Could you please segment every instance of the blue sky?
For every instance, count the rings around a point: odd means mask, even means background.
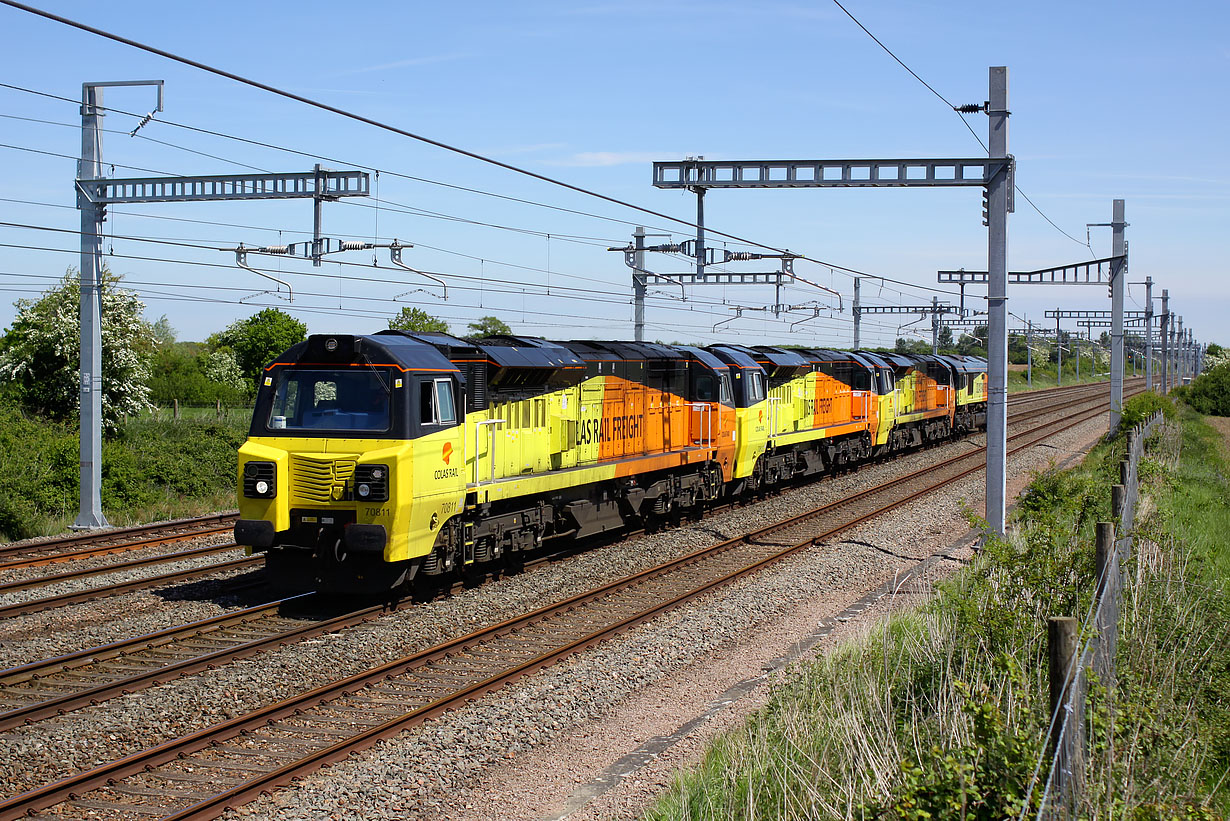
[[[254,3],[42,2],[42,8],[491,157],[685,219],[694,217],[693,195],[651,187],[651,162],[699,154],[711,159],[974,157],[982,150],[957,115],[891,59],[832,3]],[[282,244],[304,239],[312,227],[309,201],[144,205],[113,209],[109,264],[143,295],[151,320],[165,314],[183,339],[200,339],[267,304],[289,309],[316,331],[374,332],[405,304],[446,318],[458,334],[478,315],[497,314],[520,333],[558,338],[632,338],[630,277],[621,256],[604,249],[627,241],[634,224],[687,238],[689,229],[340,118],[8,8],[0,8],[6,39],[0,82],[79,100],[82,81],[164,78],[167,110],[132,138],[125,134],[154,103],[151,89],[106,90],[104,156],[117,177],[145,175],[123,165],[176,174],[308,171],[316,159],[178,128],[176,123],[329,158],[325,166],[379,168],[378,203],[358,200],[325,205],[327,235],[414,243],[404,261],[447,278],[450,296],[368,251],[341,255],[321,267],[263,257],[260,264],[295,285],[293,305],[262,293],[266,281],[236,267],[224,247]],[[944,97],[957,104],[985,100],[988,65],[1010,67],[1011,151],[1018,159],[1018,185],[1072,240],[1019,199],[1010,223],[1009,268],[1023,270],[1090,259],[1085,224],[1110,222],[1112,198],[1125,198],[1133,283],[1150,275],[1201,340],[1230,342],[1222,324],[1230,306],[1230,279],[1220,246],[1230,212],[1227,104],[1230,100],[1230,3],[919,3],[850,1],[846,7]],[[938,269],[987,267],[977,189],[714,191],[705,202],[709,227],[917,286],[912,288],[863,281],[868,304],[929,303]],[[31,153],[80,154],[78,106],[0,87],[0,154],[0,221],[76,230],[72,159]],[[648,314],[648,339],[850,346],[851,314],[767,316],[772,288],[699,286],[680,302],[677,291],[653,289]],[[0,243],[54,250],[0,247],[0,328],[12,322],[14,299],[33,296],[76,262],[76,236],[0,225]],[[1109,308],[1105,288],[1016,287],[1009,292],[1012,312],[1040,322],[1046,308]],[[865,344],[889,344],[915,316],[865,318]],[[850,275],[800,261],[796,273],[851,296]],[[799,285],[784,294],[792,305],[827,300],[825,293]],[[1092,255],[1110,255],[1109,229],[1091,228]],[[657,271],[685,271],[681,258],[653,257]],[[1130,287],[1128,309],[1143,307],[1144,287]],[[137,236],[181,242],[198,248],[138,242]],[[986,117],[966,118],[985,140]]]

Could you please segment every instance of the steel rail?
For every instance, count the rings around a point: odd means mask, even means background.
[[[210,747],[278,721],[409,670],[413,665],[446,658],[489,636],[505,635],[534,621],[570,611],[621,589],[701,561],[706,556],[724,555],[733,547],[787,525],[781,523],[693,553],[551,605],[452,640],[402,659],[318,688],[236,718],[66,778],[0,802],[0,820],[19,817],[20,813],[45,808],[94,788],[105,786]],[[892,508],[900,506],[954,480],[947,475],[934,486],[925,487],[817,535],[679,595],[658,602],[605,627],[540,654],[497,675],[492,675],[376,726],[371,726],[342,741],[304,755],[299,760],[243,781],[182,810],[166,807],[166,819],[214,818],[224,810],[327,763],[338,761],[410,725],[452,708],[607,638],[720,586]],[[1013,449],[1014,454],[1053,434],[1049,429],[1065,428],[1101,413],[1108,403],[1101,401],[1091,410],[1043,424],[1013,436],[1017,440],[1043,432]],[[852,499],[867,497],[876,490],[885,491],[925,472],[939,472],[947,462],[856,494]],[[814,516],[849,503],[849,499],[816,508]],[[948,461],[953,462],[978,456],[981,448]],[[959,474],[964,477],[983,468],[977,463]],[[301,727],[303,735],[322,735]]]
[[[52,551],[80,545],[97,545],[101,548],[108,547],[116,551],[129,549],[128,544],[152,544],[158,542],[142,538],[159,532],[208,527],[226,522],[232,522],[239,517],[235,511],[177,520],[168,522],[102,530],[93,530],[42,541],[0,545],[0,557]],[[118,538],[123,540],[129,537],[139,537],[132,542],[122,541],[115,544],[104,544]],[[184,534],[183,538],[191,538],[201,533],[197,531]],[[173,541],[180,537],[171,535],[165,540]]]
[[[43,576],[32,579],[0,584],[0,595],[46,586],[66,581],[76,580],[118,571],[134,569],[237,550],[244,548],[233,542],[225,545],[217,545],[192,549],[176,553],[165,554],[106,565],[102,567],[88,568]],[[0,570],[7,569],[0,565]]]
[[[27,567],[47,566],[101,556],[112,555],[134,551],[164,544],[191,540],[234,531],[232,525],[199,530],[187,533],[113,545],[98,546],[47,555],[28,556],[21,559],[0,563],[0,572]]]
[[[12,604],[0,608],[0,619],[39,612],[44,610],[135,591],[141,589],[157,587],[174,582],[185,581],[214,574],[263,564],[266,557],[259,555],[244,557],[183,571],[178,571],[85,590]]]
[[[0,713],[0,731],[6,731],[25,724],[29,724],[102,702],[117,695],[129,693],[263,652],[270,649],[360,624],[398,608],[394,606],[375,605],[285,630],[280,630],[265,637],[246,641],[157,667],[150,670]],[[162,632],[159,640],[146,636],[125,643],[132,647],[173,648],[175,639],[196,638],[231,625],[257,627],[261,615],[272,616],[284,604],[295,598],[274,602],[206,621],[212,623],[205,627],[198,623]],[[109,657],[127,659],[130,654],[117,653]]]

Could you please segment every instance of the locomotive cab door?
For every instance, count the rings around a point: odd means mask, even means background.
[[[424,555],[430,551],[441,529],[449,519],[461,511],[467,480],[463,418],[464,404],[460,383],[455,374],[437,373],[416,374],[412,377],[410,411],[413,416],[412,424],[418,435],[413,441],[413,477],[408,499],[400,494],[401,503],[410,502],[410,530],[411,556]]]

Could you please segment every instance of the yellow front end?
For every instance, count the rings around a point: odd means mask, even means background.
[[[270,523],[274,532],[272,550],[319,552],[335,541],[339,543],[335,560],[346,558],[346,531],[351,525],[378,526],[384,530],[384,548],[367,559],[394,563],[428,556],[444,523],[461,511],[465,492],[463,427],[455,425],[412,440],[286,437],[252,437],[239,450],[240,521]],[[252,498],[245,489],[245,473],[249,463],[274,464],[272,498]],[[383,482],[359,481],[376,475]]]

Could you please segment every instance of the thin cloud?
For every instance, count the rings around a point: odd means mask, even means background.
[[[574,167],[607,167],[628,164],[648,163],[677,155],[666,152],[581,152],[562,158],[546,162],[547,165]]]
[[[567,143],[545,143],[499,147],[487,149],[484,153],[492,155],[501,156],[521,155],[541,152],[546,151],[555,151],[566,148]]]
[[[412,58],[386,63],[344,70],[336,73],[332,76],[349,76],[359,74],[379,72],[403,68],[450,62],[472,58],[474,54],[466,52],[449,54],[425,56]]]

